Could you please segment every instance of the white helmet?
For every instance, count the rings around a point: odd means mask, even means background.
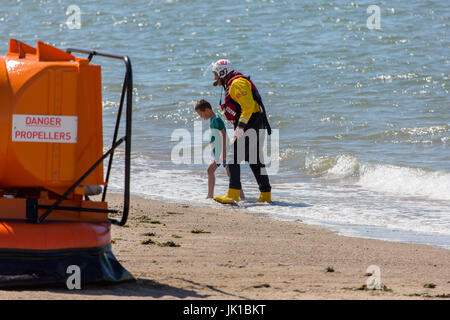
[[[225,59],[221,59],[212,64],[212,71],[217,73],[219,77],[219,78],[223,78],[234,71],[234,68],[232,64],[229,60]]]

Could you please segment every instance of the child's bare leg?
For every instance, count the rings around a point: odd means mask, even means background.
[[[214,194],[215,180],[215,172],[218,166],[217,165],[215,162],[213,162],[208,166],[207,170],[208,178],[208,194],[206,198],[213,198]]]

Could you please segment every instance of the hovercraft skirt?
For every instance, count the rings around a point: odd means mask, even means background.
[[[110,235],[110,223],[58,223],[50,222],[39,225],[23,222],[13,222],[9,221],[0,223],[0,288],[29,286],[60,285],[66,286],[69,278],[73,273],[69,267],[74,266],[78,267],[81,287],[87,284],[109,284],[135,280],[133,276],[118,262],[111,250]],[[36,236],[37,230],[41,231],[40,237],[35,239],[33,247],[30,237]],[[29,233],[23,233],[27,229]],[[84,232],[73,232],[83,230]]]

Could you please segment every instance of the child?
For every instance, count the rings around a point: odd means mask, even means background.
[[[215,114],[209,102],[203,99],[198,101],[194,109],[203,120],[210,120],[211,139],[210,143],[213,149],[213,160],[207,169],[208,179],[208,194],[206,199],[213,198],[214,194],[215,178],[215,171],[222,163],[226,170],[229,177],[229,169],[226,165],[226,149],[227,141],[225,125],[223,121],[220,116]],[[222,138],[222,143],[218,142],[214,143],[216,136],[219,136],[218,133],[219,131]],[[240,198],[244,199],[245,197],[242,189],[240,193]],[[221,150],[216,150],[215,146],[222,146]]]

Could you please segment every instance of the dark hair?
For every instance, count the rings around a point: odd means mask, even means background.
[[[204,111],[207,109],[212,109],[212,108],[209,102],[203,99],[202,99],[198,101],[195,107],[196,112],[197,111],[199,110],[203,112]]]

